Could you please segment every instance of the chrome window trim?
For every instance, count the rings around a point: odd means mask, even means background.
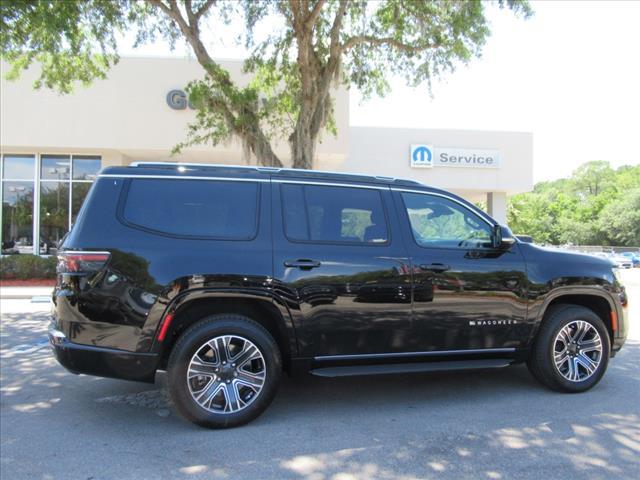
[[[487,349],[478,349],[456,350],[434,351],[405,352],[393,353],[363,354],[341,355],[315,356],[314,360],[324,361],[335,360],[347,360],[351,359],[355,360],[362,359],[391,358],[396,357],[400,358],[405,357],[423,356],[427,357],[432,356],[457,355],[489,353],[512,353],[516,351],[516,348],[491,348]]]
[[[383,186],[367,185],[354,184],[346,183],[324,182],[309,181],[303,180],[292,180],[272,179],[272,183],[289,184],[296,184],[316,186],[344,187],[351,188],[371,189],[378,190],[390,190],[388,185]]]

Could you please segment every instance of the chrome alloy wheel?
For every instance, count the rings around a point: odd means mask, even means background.
[[[593,325],[583,320],[575,320],[563,327],[556,336],[554,344],[554,361],[557,371],[566,379],[573,382],[581,382],[591,377],[596,371],[601,362],[602,356],[602,342],[599,333]]]
[[[264,358],[261,352],[251,341],[236,335],[217,336],[203,344],[192,357],[187,370],[187,383],[191,396],[201,407],[210,412],[227,414],[241,411],[251,404],[258,396],[264,385],[266,376],[266,370]]]

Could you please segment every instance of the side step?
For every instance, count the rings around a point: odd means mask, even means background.
[[[379,364],[371,365],[343,366],[320,368],[311,370],[310,373],[317,376],[328,377],[358,376],[388,374],[443,371],[481,369],[500,368],[508,366],[514,362],[510,359],[482,359],[480,360],[469,360],[416,363]]]

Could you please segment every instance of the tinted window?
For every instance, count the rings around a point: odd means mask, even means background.
[[[282,185],[282,195],[285,229],[286,236],[292,240],[330,242],[365,243],[378,244],[388,242],[387,224],[380,192],[372,189],[302,185]]]
[[[257,228],[257,202],[259,187],[257,183],[243,182],[196,180],[183,181],[152,179],[134,179],[130,184],[123,213],[124,219],[133,224],[155,231],[173,235],[193,237],[207,237],[235,239],[248,239],[255,236]]]
[[[415,240],[420,246],[429,247],[464,248],[474,248],[491,246],[491,227],[477,215],[467,208],[451,200],[440,197],[422,194],[402,193],[403,200],[407,211]]]

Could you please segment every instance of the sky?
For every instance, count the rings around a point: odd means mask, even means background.
[[[640,149],[637,145],[640,127],[640,1],[588,1],[584,2],[532,1],[535,15],[526,21],[507,10],[489,8],[492,35],[485,46],[481,57],[433,82],[431,95],[425,86],[411,90],[401,79],[392,79],[392,92],[384,98],[373,98],[363,102],[357,91],[352,91],[350,109],[351,126],[369,126],[521,131],[533,133],[534,181],[549,180],[568,176],[581,164],[590,160],[608,160],[614,167],[640,164]],[[182,47],[171,53],[165,45],[155,44],[133,51],[124,40],[121,54],[185,55]],[[215,39],[222,44],[223,58],[243,58],[247,52],[223,39]]]

